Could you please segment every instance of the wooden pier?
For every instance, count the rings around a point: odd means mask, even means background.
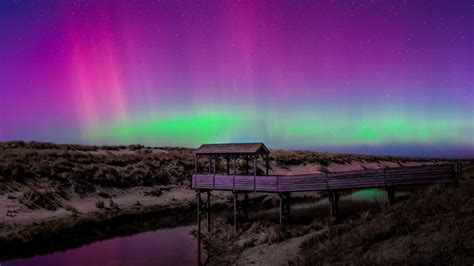
[[[201,222],[201,215],[207,213],[207,229],[210,230],[210,200],[212,191],[232,191],[234,196],[234,227],[236,231],[239,217],[246,218],[248,211],[247,194],[252,192],[269,193],[277,193],[280,197],[280,223],[283,224],[289,221],[291,210],[291,192],[323,191],[328,192],[330,205],[330,217],[336,216],[338,211],[339,192],[343,190],[370,188],[381,188],[387,190],[388,204],[394,204],[396,187],[456,182],[461,170],[460,165],[450,164],[442,164],[354,171],[309,174],[299,175],[269,175],[269,149],[262,143],[241,143],[237,144],[204,144],[195,153],[195,162],[194,173],[192,177],[192,188],[196,190],[198,202],[198,242],[200,242]],[[218,159],[226,159],[226,174],[217,174]],[[207,159],[207,173],[199,173],[201,158]],[[265,170],[258,175],[257,163],[259,158],[265,162]],[[238,160],[245,162],[244,169],[239,172],[237,165]],[[249,160],[253,161],[252,174],[249,174]],[[203,202],[201,194],[206,193],[207,201]],[[243,194],[243,198],[238,196]]]

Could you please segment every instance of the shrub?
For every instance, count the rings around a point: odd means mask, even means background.
[[[109,201],[109,205],[110,209],[114,210],[118,210],[120,209],[118,205],[119,204],[116,204],[111,198]]]
[[[67,205],[64,205],[64,209],[73,213],[79,213],[79,211],[73,206],[69,204],[65,204]]]
[[[95,206],[100,209],[103,209],[105,206],[105,204],[103,200],[98,200],[97,202],[96,200]]]
[[[49,210],[55,210],[61,206],[60,202],[56,199],[53,192],[49,190],[45,190],[41,191],[33,188],[29,188],[22,193],[22,197],[19,201],[26,206],[31,209],[42,208]]]

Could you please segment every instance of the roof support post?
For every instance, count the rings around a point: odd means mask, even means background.
[[[213,159],[214,159],[213,170],[213,174],[216,175],[217,165],[217,161],[218,157],[216,154]]]
[[[247,154],[245,157],[245,175],[248,175],[249,173],[249,157]]]
[[[269,156],[268,153],[265,157],[266,170],[266,174],[268,177],[269,173]]]
[[[194,172],[193,176],[194,188],[197,188],[197,181],[198,165],[198,160],[199,156],[195,154],[194,159]]]
[[[230,171],[229,158],[230,157],[226,156],[226,160],[227,172],[226,171],[227,175],[230,175]]]
[[[208,156],[209,164],[208,170],[208,174],[211,174],[212,161],[211,156]]]
[[[194,172],[192,173],[197,174],[197,165],[198,167],[197,163],[197,159],[198,157],[195,153],[194,158]]]

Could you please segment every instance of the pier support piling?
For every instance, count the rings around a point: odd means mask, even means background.
[[[204,202],[202,195],[200,194],[205,193],[199,190],[198,190],[196,196],[197,194],[197,210],[198,230],[198,237],[201,230],[201,215],[205,213],[206,214],[207,226],[207,231],[211,231],[211,225],[210,221],[211,221],[210,211],[211,203],[210,199],[211,197],[211,193],[210,191],[206,191],[206,199]]]
[[[198,262],[200,266],[201,264],[201,242],[202,238],[201,219],[202,214],[206,213],[207,223],[207,230],[209,233],[211,229],[210,204],[211,193],[210,191],[206,191],[204,192],[200,190],[197,190],[196,194],[197,202],[197,234],[198,256]],[[203,200],[202,193],[206,193],[206,201]]]
[[[395,203],[395,187],[387,187],[386,189],[387,193],[388,205],[391,206]]]
[[[330,191],[328,196],[330,208],[330,216],[331,220],[333,219],[337,219],[339,212],[339,195],[337,191]]]
[[[291,193],[287,192],[283,193],[279,193],[280,199],[280,225],[288,224],[290,222],[291,210]]]
[[[206,206],[207,213],[206,211],[207,221],[207,231],[210,232],[211,228],[211,214],[210,216],[211,210],[210,212],[211,202],[210,200],[211,196],[211,192],[209,191],[207,191],[207,198],[206,202],[207,208]]]
[[[234,232],[237,232],[237,223],[238,207],[238,194],[236,193],[234,193],[234,208],[233,217],[234,225],[233,223],[234,227]]]
[[[249,206],[248,201],[248,193],[244,193],[234,192],[234,231],[237,232],[237,227],[239,218],[242,220],[248,220],[248,210]],[[239,199],[239,194],[243,194],[243,199]]]

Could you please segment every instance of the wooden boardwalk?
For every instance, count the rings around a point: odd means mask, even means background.
[[[324,191],[328,192],[329,205],[331,217],[336,217],[338,213],[339,192],[344,190],[370,188],[382,188],[387,191],[388,203],[392,204],[395,199],[395,188],[402,186],[423,185],[456,182],[462,171],[461,164],[441,164],[410,167],[389,168],[368,170],[310,174],[300,175],[269,175],[269,149],[262,143],[231,143],[227,144],[205,144],[195,151],[194,172],[192,179],[192,188],[196,190],[197,202],[197,219],[198,261],[201,262],[201,216],[205,214],[207,219],[207,229],[210,230],[211,224],[211,191],[229,191],[233,192],[234,210],[234,230],[237,230],[237,220],[248,219],[248,193],[252,192],[271,193],[277,193],[280,199],[280,224],[286,223],[290,220],[291,206],[291,193],[295,192],[318,191]],[[259,169],[257,165],[259,158],[265,162],[264,175],[256,175]],[[224,159],[226,163],[225,174],[218,173],[218,161]],[[200,165],[201,159],[207,159],[205,166],[207,173],[201,174],[198,170],[204,170]],[[244,161],[244,172],[236,166]],[[252,173],[250,173],[249,161],[253,162]]]
[[[332,191],[363,188],[381,188],[411,185],[418,185],[440,183],[447,183],[456,181],[456,173],[454,164],[442,164],[438,165],[431,165],[410,167],[390,168],[367,170],[297,175],[280,175],[260,176],[238,175],[200,174],[193,175],[192,180],[192,188],[198,190],[220,190],[246,192],[263,192],[272,193],[293,192],[316,191]]]

